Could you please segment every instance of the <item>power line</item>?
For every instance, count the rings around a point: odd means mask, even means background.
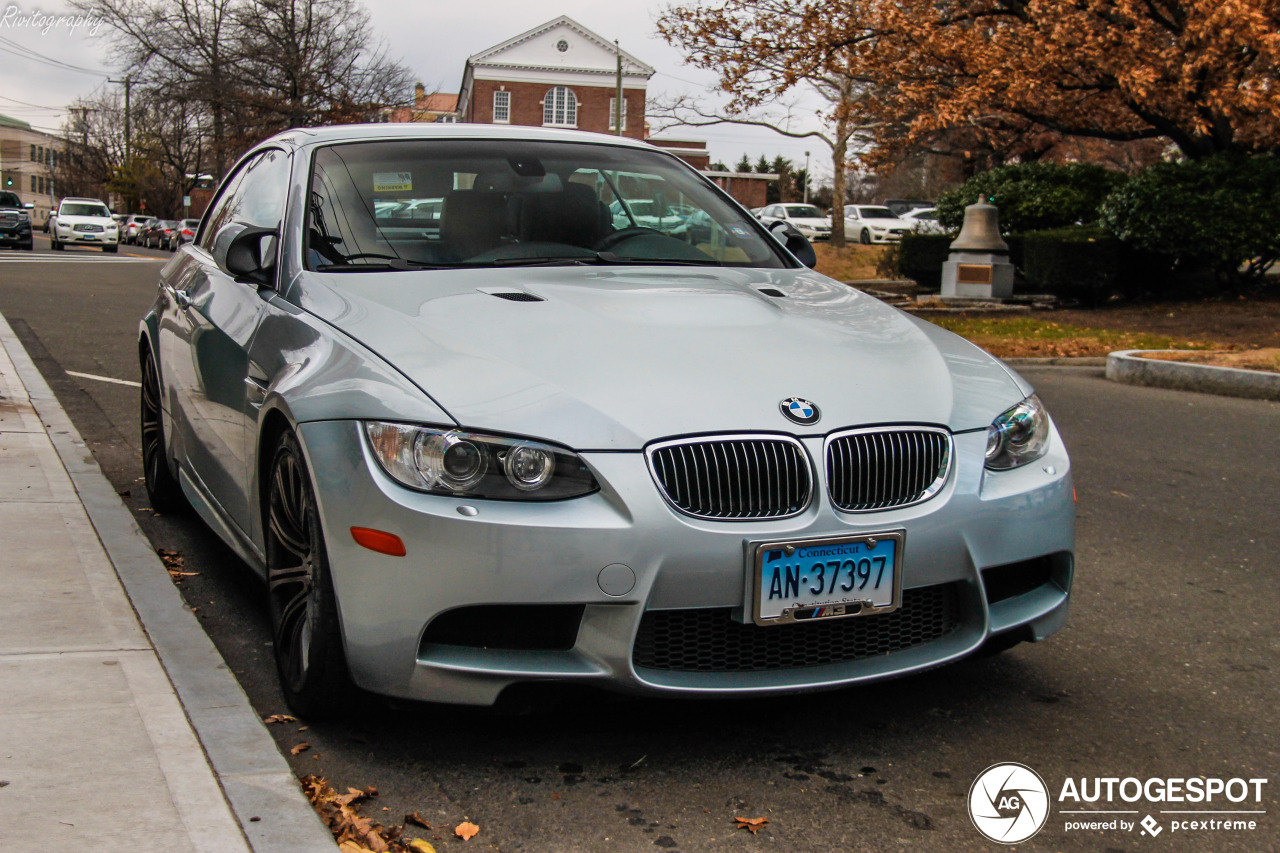
[[[24,58],[43,63],[52,67],[69,70],[94,76],[106,77],[111,76],[106,72],[79,66],[46,56],[5,37],[0,37],[0,51],[5,51]]]
[[[66,107],[51,107],[43,105],[33,104],[6,96],[0,94],[0,99],[9,102],[32,108],[57,112],[63,111]]]

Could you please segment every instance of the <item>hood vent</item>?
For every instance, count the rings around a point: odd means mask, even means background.
[[[764,295],[776,298],[786,298],[786,294],[778,289],[770,287],[762,287],[757,290]]]
[[[520,291],[505,291],[501,292],[491,292],[490,295],[500,298],[515,302],[540,302],[545,301],[543,298],[528,292]]]

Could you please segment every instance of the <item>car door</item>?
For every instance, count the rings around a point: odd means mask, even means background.
[[[180,440],[184,466],[206,498],[243,532],[249,530],[249,502],[246,491],[250,436],[257,410],[249,401],[260,402],[259,390],[250,377],[248,351],[270,291],[255,284],[238,281],[216,263],[212,250],[219,231],[230,224],[276,228],[283,219],[291,159],[280,149],[267,149],[246,160],[222,189],[187,263],[180,265],[181,277],[174,281],[173,298],[161,321],[160,347],[173,409],[174,428]]]

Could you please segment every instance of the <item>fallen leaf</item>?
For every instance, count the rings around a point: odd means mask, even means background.
[[[263,718],[263,722],[267,724],[290,722],[297,722],[297,718],[286,714],[274,714],[267,717]]]
[[[305,725],[298,727],[297,732],[301,732],[309,730],[309,726]]]
[[[479,831],[479,827],[471,822],[464,822],[455,827],[454,831],[456,835],[466,841],[475,836]]]
[[[407,845],[409,849],[418,853],[436,853],[435,849],[430,843],[423,839],[412,839]]]
[[[347,840],[338,845],[338,850],[342,853],[374,853],[370,849],[352,840]]]
[[[311,748],[309,742],[302,742],[291,748],[291,754],[296,755]]]
[[[749,830],[753,835],[757,834],[760,828],[770,821],[766,818],[747,818],[735,817],[734,820],[737,824],[739,828],[744,828]]]
[[[405,815],[404,820],[406,824],[411,823],[430,830],[432,828],[428,821],[421,817],[419,813],[415,811],[414,813]]]

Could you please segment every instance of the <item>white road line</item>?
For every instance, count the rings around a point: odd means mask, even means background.
[[[72,371],[67,370],[67,375],[80,378],[140,388],[142,384],[139,382],[119,379]]]
[[[18,255],[0,254],[0,263],[130,263],[163,262],[168,259],[162,258],[128,257],[115,257],[110,255],[60,254],[40,254]]]

